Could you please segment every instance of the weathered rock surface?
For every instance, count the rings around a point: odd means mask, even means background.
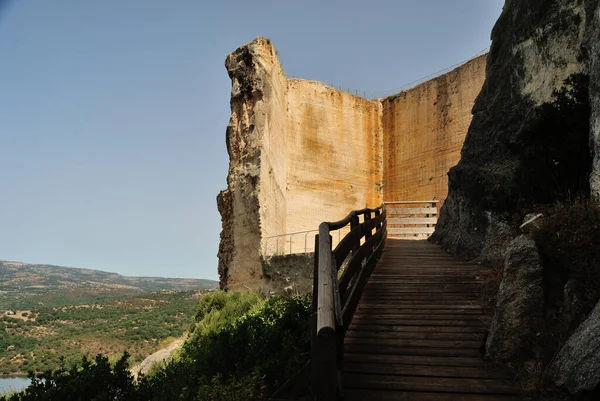
[[[549,375],[558,386],[564,386],[572,393],[577,393],[583,390],[591,391],[600,384],[600,302],[593,310],[589,316],[570,337],[559,352],[553,361],[549,369]]]
[[[590,24],[586,9],[597,9],[598,0],[533,0],[529,1],[507,1],[501,16],[493,29],[491,50],[487,60],[486,80],[473,108],[473,119],[463,147],[460,163],[449,171],[449,196],[444,206],[433,238],[453,253],[466,258],[477,258],[493,239],[495,222],[510,220],[523,209],[539,203],[550,203],[589,192],[591,167],[590,146],[590,111],[588,88],[592,103],[597,95],[594,77],[589,87],[590,64],[586,64],[586,53],[581,49],[585,42],[593,55],[600,37],[597,30]]]
[[[285,114],[283,97],[286,89],[286,80],[272,44],[267,38],[258,38],[228,55],[225,64],[232,82],[231,99],[231,116],[227,131],[227,146],[230,162],[227,180],[229,188],[218,195],[217,204],[222,217],[222,230],[218,256],[221,287],[242,290],[261,289],[263,282],[260,251],[263,231],[281,233],[285,224],[285,207],[282,193],[285,182],[285,169],[281,168],[273,175],[273,166],[286,148],[279,143],[285,140],[283,119]],[[262,210],[258,205],[267,203],[267,195],[272,202]],[[269,218],[265,220],[265,213],[269,213]]]
[[[579,285],[575,279],[570,279],[565,285],[563,289],[563,295],[561,311],[562,325],[571,329],[572,330],[576,328],[581,322],[585,318],[585,314],[581,298],[577,288]]]
[[[305,254],[279,255],[265,258],[263,265],[263,269],[264,275],[267,280],[265,291],[270,294],[284,294],[307,295],[312,289],[313,282],[314,256],[313,252]]]
[[[600,5],[598,1],[586,1],[586,14],[588,27],[586,31],[585,50],[587,53],[587,69],[590,75],[590,83],[589,92],[591,109],[590,128],[590,148],[593,156],[592,169],[590,177],[590,183],[592,195],[597,201],[600,201],[600,41],[599,37],[600,27]]]
[[[486,357],[494,361],[503,362],[512,360],[519,356],[526,357],[532,350],[530,344],[538,331],[543,318],[543,309],[544,301],[542,269],[537,249],[533,240],[522,234],[512,241],[507,250],[503,276],[497,299],[497,304],[486,344]]]
[[[471,116],[470,111],[484,79],[485,55],[474,59],[448,73],[389,98],[369,100],[318,82],[294,78],[287,79],[271,42],[265,38],[258,38],[234,51],[227,57],[226,66],[232,82],[231,99],[231,117],[227,130],[227,145],[230,161],[226,189],[216,199],[222,218],[222,230],[218,256],[221,287],[237,290],[261,290],[269,292],[274,284],[263,268],[264,258],[276,254],[306,252],[307,244],[312,248],[314,234],[307,236],[304,232],[316,229],[321,222],[341,219],[352,210],[378,206],[384,201],[445,199],[447,191],[446,170],[458,161],[461,148]]]
[[[518,235],[518,232],[511,227],[507,222],[500,219],[489,211],[484,213],[484,215],[487,220],[484,245],[479,255],[472,261],[476,263],[488,265],[496,265],[504,262],[507,248],[509,243]],[[476,226],[475,230],[479,229]]]
[[[472,117],[471,111],[475,99],[481,90],[485,76],[486,56],[480,56],[441,76],[430,80],[402,93],[381,100],[382,108],[383,152],[382,156],[384,164],[383,185],[384,197],[386,201],[427,200],[434,199],[442,201],[446,199],[448,188],[447,174],[449,169],[459,161],[461,149]]]

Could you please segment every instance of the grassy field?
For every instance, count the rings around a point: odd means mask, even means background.
[[[131,354],[133,363],[139,362],[152,353],[166,345],[170,341],[186,332],[202,293],[198,291],[163,291],[113,299],[108,299],[98,303],[40,307],[27,309],[13,310],[15,315],[0,317],[0,375],[18,375],[33,371],[43,371],[80,362],[83,355],[94,356],[101,353],[116,361],[126,349]],[[70,302],[67,296],[65,302]]]

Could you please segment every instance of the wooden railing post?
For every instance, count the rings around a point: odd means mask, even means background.
[[[359,218],[356,214],[355,216],[353,216],[350,222],[351,230],[351,231],[359,225]],[[360,246],[359,240],[356,245],[353,247],[352,252],[355,253],[358,249]]]
[[[323,386],[324,382],[323,377],[321,361],[321,354],[325,345],[319,340],[317,332],[317,317],[319,300],[318,296],[319,282],[319,233],[315,237],[314,267],[313,284],[313,301],[311,307],[312,311],[311,320],[311,383],[313,393],[317,396],[324,393]]]
[[[332,274],[333,258],[332,252],[331,237],[329,233],[329,227],[327,223],[322,223],[319,227],[319,237],[318,270],[317,297],[318,301],[317,310],[315,347],[313,377],[317,400],[332,401],[337,401],[337,365],[335,303],[334,294],[334,285],[333,281],[336,277]]]
[[[343,398],[342,371],[344,360],[344,340],[346,332],[358,303],[363,288],[376,262],[384,244],[387,221],[384,205],[377,209],[365,209],[351,212],[345,219],[331,223],[322,223],[319,227],[319,233],[315,238],[315,252],[311,330],[311,387],[316,401],[337,401]],[[330,231],[346,228],[349,223],[351,231],[338,244],[334,251]],[[340,278],[338,270],[342,263],[350,257]],[[377,221],[372,221],[372,213],[376,214]],[[364,221],[360,222],[359,215],[364,215]]]
[[[367,241],[372,235],[372,231],[371,229],[367,229],[365,233],[365,241]],[[364,221],[366,222],[370,220],[371,220],[371,212],[365,212],[364,217]]]

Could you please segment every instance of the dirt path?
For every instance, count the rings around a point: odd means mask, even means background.
[[[145,358],[140,364],[131,368],[131,370],[136,378],[139,373],[146,374],[153,364],[164,361],[175,351],[181,347],[187,338],[187,334],[186,336],[179,338],[175,340],[165,348],[159,350]]]

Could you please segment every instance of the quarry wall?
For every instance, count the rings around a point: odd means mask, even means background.
[[[382,100],[382,117],[384,173],[383,177],[384,201],[429,200],[445,200],[448,189],[447,171],[459,162],[463,143],[472,117],[471,110],[475,99],[481,90],[485,77],[486,55],[476,58],[448,73],[419,85],[414,88]]]
[[[479,57],[448,73],[408,91],[383,99],[370,100],[335,89],[316,81],[286,78],[272,43],[266,38],[258,38],[230,53],[225,62],[232,83],[231,117],[227,130],[227,145],[230,161],[226,189],[216,198],[223,225],[218,257],[221,287],[236,290],[266,290],[279,287],[272,282],[275,275],[266,271],[264,261],[267,256],[304,252],[306,240],[311,252],[315,234],[293,238],[276,237],[288,233],[317,229],[320,222],[340,220],[351,210],[377,206],[386,201],[445,199],[447,183],[446,172],[460,160],[460,151],[471,117],[471,109],[485,76],[485,56]],[[304,288],[308,283],[297,283],[296,288]],[[276,271],[277,267],[271,262],[268,269]]]
[[[313,230],[324,220],[334,221],[345,217],[349,211],[359,208],[379,206],[382,201],[382,167],[381,150],[383,145],[380,121],[380,104],[327,86],[319,82],[291,78],[288,82],[287,105],[288,114],[287,125],[287,207],[286,232]]]

